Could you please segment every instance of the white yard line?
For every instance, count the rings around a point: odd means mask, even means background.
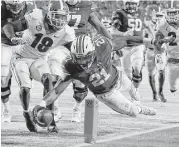
[[[169,124],[171,125],[169,125],[162,127],[148,130],[139,132],[130,133],[116,137],[110,137],[112,138],[98,140],[96,143],[101,143],[108,142],[116,140],[119,140],[125,138],[129,138],[133,136],[141,135],[142,134],[146,134],[158,131],[165,130],[177,127],[179,127],[179,124],[173,125]],[[89,146],[92,144],[83,143],[75,146],[72,147],[80,147],[85,146]]]

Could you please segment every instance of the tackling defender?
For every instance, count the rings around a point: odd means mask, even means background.
[[[166,102],[167,101],[163,94],[163,87],[165,79],[165,69],[167,60],[166,57],[166,51],[164,50],[159,50],[155,48],[155,45],[147,45],[146,58],[147,67],[149,75],[149,83],[151,87],[153,94],[153,101],[157,101],[157,93],[155,79],[158,70],[159,72],[158,80],[159,84],[159,89],[158,94],[162,102]],[[156,12],[152,6],[149,6],[147,9],[148,13],[152,14],[151,20],[149,21],[148,22],[148,26],[150,26],[152,28],[153,32],[154,33],[152,34],[147,30],[149,29],[145,29],[145,33],[144,36],[148,38],[153,38],[153,34],[154,34],[157,32],[157,25],[158,21],[164,17],[164,13],[160,12]],[[154,11],[151,11],[152,10]]]
[[[92,3],[91,1],[73,0],[65,0],[69,8],[69,13],[70,17],[69,22],[69,26],[74,28],[76,36],[78,36],[81,34],[87,34],[87,24],[90,23],[97,31],[99,33],[111,39],[112,38],[108,31],[107,31],[105,27],[100,21],[95,14],[95,13],[93,10]],[[79,81],[77,80],[73,80],[73,88],[74,92],[73,97],[75,99],[75,103],[73,107],[73,112],[71,121],[74,122],[81,122],[81,106],[83,99],[87,96],[88,90],[86,86]],[[65,53],[62,53],[62,50],[53,50],[49,57],[49,62],[51,66],[52,64],[58,66],[57,64],[59,63],[59,56],[61,56],[63,58],[61,54],[65,54],[66,56],[66,50]],[[60,71],[56,69],[55,70],[51,70],[53,75],[54,74],[59,75]],[[55,119],[57,122],[59,117],[60,118],[60,114],[58,118],[58,114],[55,118]],[[58,101],[56,101],[55,104],[58,104]]]
[[[46,57],[49,51],[50,50],[59,46],[65,45],[74,40],[75,36],[74,30],[67,25],[68,23],[67,17],[69,12],[68,7],[62,0],[57,1],[49,1],[43,2],[48,5],[40,8],[42,9],[34,8],[32,12],[25,14],[25,24],[28,24],[28,28],[23,35],[23,39],[25,43],[16,53],[12,59],[12,63],[13,69],[20,87],[20,97],[22,105],[24,110],[23,113],[26,120],[26,124],[28,129],[32,132],[37,132],[36,126],[31,118],[29,110],[30,91],[31,87],[31,79],[34,79],[40,82],[44,85],[44,96],[48,92],[53,88],[52,82],[52,78],[49,66]],[[55,122],[53,121],[51,125],[48,129],[51,132],[55,132],[57,131]],[[51,111],[53,109],[51,105],[48,106]],[[47,8],[48,6],[48,12]]]
[[[43,101],[33,109],[33,113],[35,117],[39,109],[46,106],[50,104],[57,99],[60,94],[65,90],[70,83],[71,83],[72,79],[76,79],[86,85],[89,89],[96,97],[98,99],[105,104],[111,108],[115,111],[119,112],[119,113],[135,117],[139,114],[151,115],[155,115],[156,111],[152,108],[143,106],[139,103],[132,102],[126,98],[121,94],[119,90],[124,86],[122,83],[125,76],[123,72],[118,71],[116,67],[112,65],[111,58],[112,44],[107,38],[101,35],[96,35],[92,40],[89,36],[85,35],[80,35],[72,42],[71,49],[71,58],[64,61],[62,67],[64,72],[65,78],[64,80],[59,80],[57,84],[52,91],[51,91],[45,96]],[[129,85],[126,85],[128,89],[132,84],[130,80]],[[103,54],[100,53],[103,52]]]
[[[5,122],[11,122],[11,118],[9,102],[9,97],[11,93],[11,80],[12,74],[10,68],[10,61],[12,56],[19,47],[18,45],[21,44],[22,41],[20,37],[21,35],[17,33],[23,31],[27,28],[20,24],[15,28],[7,26],[6,24],[8,23],[12,23],[17,20],[22,20],[24,16],[24,14],[33,9],[34,8],[33,4],[18,0],[14,0],[10,1],[1,1],[1,26],[2,30],[1,35],[1,81],[1,100],[3,104],[3,110],[2,121]]]

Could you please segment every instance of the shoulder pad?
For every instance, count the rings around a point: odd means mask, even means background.
[[[73,28],[68,25],[66,25],[65,28],[65,32],[68,34],[75,34],[75,32],[74,28]]]
[[[82,2],[78,5],[81,6],[85,6],[83,7],[87,6],[91,7],[92,6],[92,2],[89,0],[85,0],[87,1],[80,1]]]
[[[34,8],[35,10],[35,5],[32,1],[30,2],[26,1],[26,9],[27,7],[26,13],[31,12],[29,11],[33,11]]]
[[[38,8],[34,9],[31,11],[30,11],[27,13],[25,15],[26,20],[37,19],[38,20],[42,20],[43,18],[43,14],[41,9],[36,9]]]
[[[157,30],[160,30],[163,26],[164,28],[164,26],[167,22],[165,18],[163,18],[157,22]]]

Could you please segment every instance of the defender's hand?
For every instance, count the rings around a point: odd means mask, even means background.
[[[129,30],[125,32],[124,32],[123,36],[133,36],[134,35],[134,31],[131,29]]]
[[[13,37],[12,36],[11,41],[14,45],[20,45],[25,44],[25,41],[20,37]]]

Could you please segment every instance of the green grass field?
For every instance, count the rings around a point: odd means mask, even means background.
[[[38,133],[32,133],[27,130],[22,113],[22,109],[18,95],[18,91],[19,89],[15,81],[13,81],[12,93],[10,101],[12,106],[12,111],[13,115],[11,123],[1,123],[1,146],[4,147],[79,147],[83,146],[102,147],[170,147],[179,147],[179,93],[174,96],[170,94],[168,86],[168,79],[166,78],[164,93],[168,101],[167,103],[156,102],[152,102],[152,94],[148,82],[147,73],[144,68],[144,77],[140,90],[142,98],[141,97],[141,102],[146,105],[154,107],[157,111],[157,116],[147,116],[141,115],[137,118],[133,118],[119,114],[113,111],[100,102],[99,107],[98,134],[97,143],[92,145],[84,143],[83,130],[84,122],[78,123],[72,123],[70,122],[72,111],[73,103],[72,92],[72,86],[69,86],[68,88],[60,98],[59,104],[63,115],[62,119],[57,124],[60,130],[58,134],[56,133],[49,134],[46,129],[38,128]],[[40,102],[42,98],[42,86],[40,83],[34,82],[31,94],[31,100],[30,104],[31,108]],[[94,97],[91,93],[88,96],[88,98]],[[124,93],[125,97],[129,94]]]

